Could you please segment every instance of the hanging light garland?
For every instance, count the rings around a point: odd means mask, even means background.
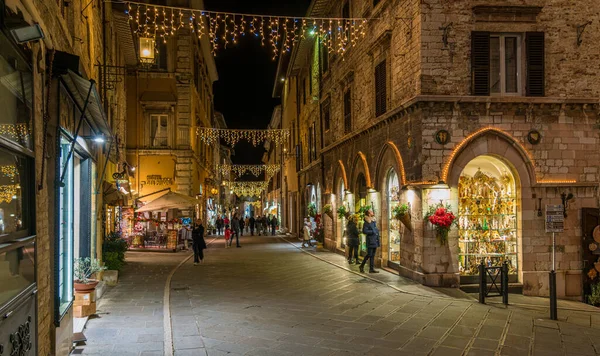
[[[12,185],[0,185],[0,203],[7,202],[5,203],[9,203],[14,199],[16,199],[16,197],[18,189],[20,189],[20,185],[16,184]]]
[[[254,201],[256,202],[246,202],[246,204],[250,205],[248,206],[252,206],[256,208],[258,208],[263,204],[259,201]]]
[[[166,42],[168,37],[175,35],[179,29],[186,28],[200,38],[207,36],[211,45],[212,54],[216,55],[217,51],[236,44],[241,37],[250,36],[258,38],[263,46],[271,47],[274,60],[282,51],[289,52],[297,42],[310,36],[318,36],[331,54],[335,52],[343,56],[348,48],[355,46],[360,39],[364,37],[367,22],[367,18],[329,18],[274,16],[210,11],[179,7],[156,5],[132,1],[125,1],[126,13],[136,35],[140,37]],[[105,0],[115,2],[116,0]]]
[[[280,171],[280,165],[273,164],[267,165],[237,165],[219,164],[216,169],[223,175],[227,175],[232,172],[239,176],[240,176],[248,172],[252,173],[256,178],[264,172],[268,178],[274,176],[276,172]]]
[[[269,181],[224,181],[224,184],[228,186],[231,191],[238,196],[242,196],[259,197],[262,192],[267,189]]]
[[[0,174],[1,172],[3,176],[10,178],[14,181],[14,178],[18,175],[18,171],[16,166],[12,165],[3,165],[5,166],[0,166]]]
[[[290,131],[287,129],[268,129],[264,130],[252,129],[221,129],[215,128],[199,127],[197,130],[197,134],[202,142],[208,145],[211,145],[218,142],[220,139],[224,139],[227,144],[233,147],[240,141],[244,140],[250,142],[255,147],[268,140],[278,145],[286,143],[290,136]]]

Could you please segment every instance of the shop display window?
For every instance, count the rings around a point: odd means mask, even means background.
[[[58,313],[61,317],[65,313],[73,299],[73,277],[74,233],[73,229],[74,221],[74,184],[73,159],[66,160],[70,149],[70,144],[68,140],[61,136],[60,147],[60,173],[66,165],[67,167],[63,181],[63,185],[58,187],[59,193],[58,192],[59,209],[58,216],[59,234],[57,244],[58,260],[57,267],[58,282],[56,287],[58,299]]]
[[[459,180],[458,190],[459,196],[459,270],[462,275],[478,275],[478,266],[482,261],[487,266],[499,266],[506,260],[509,265],[509,274],[517,274],[517,214],[516,181],[508,166],[498,159],[491,156],[480,156],[471,161],[464,169]]]
[[[400,188],[398,178],[398,176],[393,169],[389,171],[387,181],[388,205],[388,230],[389,252],[389,261],[395,263],[400,263],[400,251],[401,237],[400,233],[401,229],[401,222],[393,217],[393,209],[400,204]]]
[[[345,233],[346,231],[346,226],[347,222],[344,216],[337,219],[338,222],[338,244],[341,249],[345,249],[346,245],[347,238]],[[339,207],[346,204],[345,197],[346,199],[345,193],[346,195],[346,188],[344,184],[344,181],[340,179],[339,184],[338,183],[339,188],[338,195],[339,199],[337,203]],[[336,214],[337,216],[337,211]]]

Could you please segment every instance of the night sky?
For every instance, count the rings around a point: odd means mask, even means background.
[[[260,39],[246,36],[239,40],[237,45],[230,46],[226,49],[221,49],[217,52],[216,61],[219,79],[214,85],[215,99],[215,109],[223,114],[229,128],[249,128],[264,129],[269,124],[274,107],[280,103],[280,99],[272,99],[272,93],[278,59],[273,60],[271,50],[267,47],[261,47]],[[205,0],[206,10],[269,15],[304,16],[310,4],[310,0]],[[236,145],[235,155],[232,159],[234,164],[260,164],[264,150],[261,145],[255,148],[250,143],[241,142]]]

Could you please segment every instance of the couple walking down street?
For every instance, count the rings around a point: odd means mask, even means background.
[[[360,266],[360,272],[364,273],[364,267],[368,259],[369,262],[369,273],[378,273],[380,272],[374,269],[374,258],[377,250],[380,246],[380,240],[379,231],[376,225],[374,213],[372,210],[368,210],[365,216],[362,233],[366,235],[366,241],[367,253]],[[347,227],[347,244],[349,248],[348,263],[352,264],[353,263],[358,264],[360,263],[358,255],[359,251],[360,239],[359,241],[358,219],[357,215],[353,215],[349,220]]]
[[[231,222],[231,228],[228,227],[225,232],[225,244],[226,248],[231,247],[233,240],[234,235],[236,240],[236,245],[237,249],[242,247],[239,242],[239,237],[241,228],[240,221],[237,214],[235,214]]]

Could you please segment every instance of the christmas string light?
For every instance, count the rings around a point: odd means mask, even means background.
[[[249,172],[257,177],[264,172],[267,178],[274,176],[276,172],[280,171],[280,165],[273,164],[267,165],[237,165],[219,164],[216,169],[223,175],[227,175],[232,172],[239,176]]]
[[[242,196],[259,197],[261,193],[267,189],[269,182],[267,181],[224,181],[224,183],[229,189],[231,191],[238,196]]]
[[[188,8],[160,5],[147,4],[133,1],[126,1],[128,18],[134,29],[136,35],[156,40],[161,39],[166,42],[166,37],[175,35],[178,30],[187,27],[193,33],[197,33],[199,38],[206,34],[210,37],[211,51],[215,56],[219,48],[237,43],[240,37],[249,34],[259,37],[262,46],[266,46],[270,48],[275,59],[280,53],[280,44],[282,52],[289,52],[299,39],[305,39],[311,36],[317,36],[330,53],[336,53],[343,56],[349,47],[356,46],[359,39],[366,35],[365,31],[368,19],[362,18],[288,17],[284,16],[260,15],[210,11]],[[117,0],[104,0],[108,2],[117,2]]]
[[[16,166],[12,165],[6,165],[4,166],[0,166],[0,172],[1,172],[3,176],[10,178],[14,178],[18,175],[18,171]]]
[[[252,143],[255,148],[259,144],[266,141],[271,141],[278,145],[286,143],[290,136],[290,131],[287,129],[269,129],[265,130],[249,129],[245,130],[241,129],[219,129],[215,128],[199,127],[197,130],[197,134],[202,142],[208,145],[211,145],[215,143],[220,139],[224,139],[226,143],[233,147],[240,141],[244,140]]]
[[[17,192],[20,188],[20,185],[16,184],[12,184],[14,185],[0,185],[0,203],[7,202],[5,203],[10,203],[14,198],[17,194]]]
[[[25,138],[29,137],[30,133],[29,129],[27,124],[23,123],[17,124],[0,124],[0,135],[8,136],[14,138]]]

